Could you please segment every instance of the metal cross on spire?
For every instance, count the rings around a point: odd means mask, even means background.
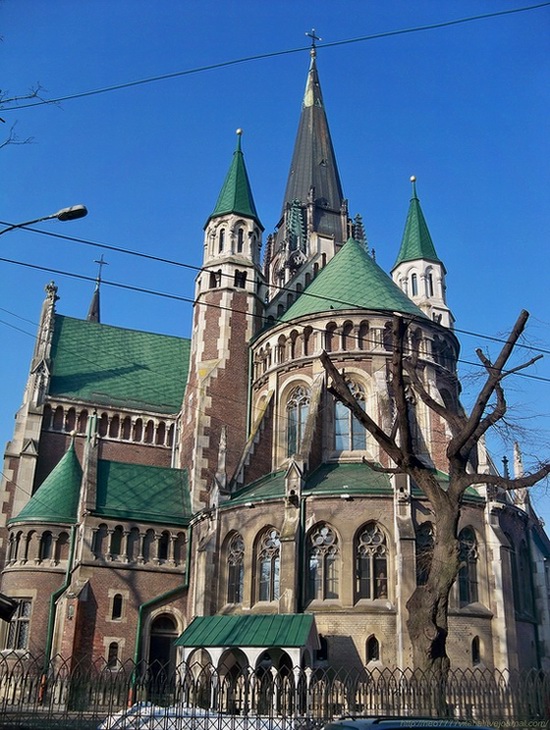
[[[316,55],[316,41],[322,41],[321,37],[317,36],[316,32],[314,28],[309,32],[306,32],[305,35],[311,39],[311,55],[314,56]]]
[[[110,265],[104,259],[103,254],[102,254],[99,260],[93,260],[95,261],[93,262],[98,264],[98,273],[96,279],[97,283],[101,282],[101,278],[103,266],[108,265]]]

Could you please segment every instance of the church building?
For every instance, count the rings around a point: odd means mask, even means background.
[[[394,416],[389,374],[392,316],[397,312],[410,318],[409,345],[418,353],[430,391],[441,400],[457,398],[459,345],[447,299],[445,271],[422,211],[414,178],[401,244],[395,241],[395,264],[389,274],[381,269],[368,245],[361,216],[350,216],[333,149],[313,47],[296,139],[279,219],[266,237],[246,169],[240,135],[219,195],[204,227],[203,265],[196,279],[192,333],[188,339],[111,326],[101,320],[99,285],[85,320],[59,312],[57,286],[48,284],[24,395],[6,451],[2,475],[0,528],[1,592],[19,603],[12,620],[0,627],[0,650],[118,666],[128,660],[177,664],[184,660],[227,666],[410,668],[413,651],[406,627],[408,598],[428,576],[433,530],[431,510],[422,492],[405,476],[374,471],[369,464],[390,465],[386,455],[358,421],[330,392],[319,354],[326,351],[363,409],[389,432]],[[461,568],[450,598],[448,651],[453,667],[466,668],[550,669],[549,542],[526,494],[481,485],[465,492],[459,528]],[[413,401],[416,447],[444,485],[448,479],[446,423],[420,401]],[[497,473],[483,442],[476,456],[479,471]],[[521,475],[521,455],[517,450],[513,473]]]

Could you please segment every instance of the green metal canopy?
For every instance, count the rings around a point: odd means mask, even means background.
[[[301,647],[307,644],[312,631],[316,631],[313,614],[277,614],[275,615],[248,615],[244,616],[226,615],[204,616],[196,617],[175,642],[176,646],[192,647]]]

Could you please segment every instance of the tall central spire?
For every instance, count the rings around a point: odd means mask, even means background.
[[[336,253],[348,238],[349,221],[346,202],[344,198],[321,91],[316,60],[317,52],[315,42],[318,38],[314,32],[308,36],[312,39],[311,57],[292,160],[284,196],[281,216],[275,234],[269,238],[265,261],[265,274],[268,285],[267,299],[274,311],[279,312],[289,305],[289,297],[282,287],[287,286],[301,292],[316,274]]]
[[[317,216],[318,220],[315,228],[321,233],[335,234],[340,233],[340,212],[344,199],[333,147],[326,116],[316,63],[316,49],[313,44],[310,52],[311,58],[295,145],[283,203],[283,214],[287,207],[296,201],[304,205],[309,201],[312,195],[316,208],[325,212]],[[332,220],[330,213],[337,213],[337,220]]]

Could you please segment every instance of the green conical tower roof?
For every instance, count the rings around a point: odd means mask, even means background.
[[[361,243],[351,237],[279,320],[285,322],[300,317],[331,310],[362,309],[403,313],[425,318],[423,313],[376,263],[369,255]]]
[[[254,219],[263,230],[259,220],[254,201],[241,147],[241,130],[237,130],[237,144],[230,167],[219,195],[215,208],[208,220],[218,216],[229,214],[235,214]]]
[[[432,239],[417,196],[416,187],[416,178],[411,176],[412,188],[412,195],[400,249],[394,268],[402,262],[422,259],[439,263],[441,262],[437,255]]]
[[[64,456],[34,494],[29,501],[17,516],[10,520],[10,523],[29,522],[52,523],[67,523],[74,524],[77,520],[77,513],[82,477],[82,470],[76,454],[73,442]]]

